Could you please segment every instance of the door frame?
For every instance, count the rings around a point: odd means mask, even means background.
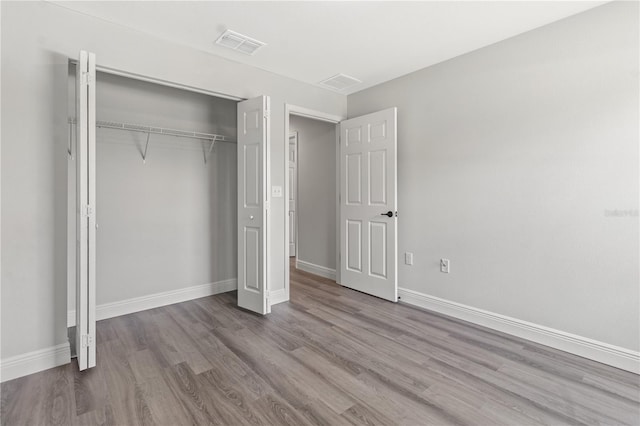
[[[339,164],[339,154],[340,140],[339,123],[347,118],[346,115],[337,115],[292,104],[285,103],[284,125],[285,133],[283,154],[284,164],[284,176],[288,176],[288,155],[290,115],[313,119],[334,124],[336,129],[336,164]],[[290,300],[290,269],[289,246],[289,217],[288,210],[286,208],[284,230],[285,253],[284,260],[284,291],[280,294],[272,294],[271,305]],[[340,284],[340,227],[336,225],[336,282]],[[336,217],[339,217],[340,183],[340,168],[336,167]],[[285,200],[288,200],[290,190],[289,185],[288,178],[284,178],[284,194]],[[299,253],[299,247],[295,248]]]
[[[240,102],[248,99],[240,97],[184,84],[173,81],[161,79],[111,67],[104,66],[96,63],[96,73],[99,72],[151,83],[159,85],[231,100]],[[68,302],[68,292],[75,293],[76,289],[76,267],[75,224],[76,220],[75,215],[75,206],[72,208],[67,207],[67,236],[68,240],[67,249],[67,301],[66,305],[67,317],[67,328],[75,326],[75,313],[77,306],[77,301],[71,307]],[[68,148],[70,152],[69,158],[75,162],[76,136],[75,129],[69,140]],[[75,67],[78,63],[78,59],[68,57],[68,64]],[[67,189],[68,193],[71,191],[75,194],[75,177],[74,176],[73,186]],[[72,165],[75,171],[75,164]],[[75,195],[72,197],[75,201]]]
[[[196,86],[192,86],[174,81],[161,79],[132,72],[116,68],[96,64],[96,72],[100,72],[128,78],[151,83],[159,85],[202,94],[240,102],[249,99],[207,89],[200,88]],[[68,60],[69,64],[76,65],[78,61],[74,58],[69,58]]]
[[[295,253],[296,259],[299,251],[298,248],[298,170],[299,172],[298,163],[298,132],[294,131],[289,133],[289,146],[291,143],[291,138],[295,138],[295,157],[296,167],[294,179],[295,183],[295,190],[296,194],[294,194],[295,198],[295,208],[294,212],[295,224],[295,231],[294,240],[296,255]],[[288,180],[287,185],[289,185],[289,191],[287,195],[291,192],[291,188]],[[290,259],[291,256],[291,252],[288,250],[287,254]],[[288,197],[286,200],[288,206]],[[289,217],[289,215],[286,216]]]

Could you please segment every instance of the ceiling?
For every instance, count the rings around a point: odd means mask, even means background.
[[[343,73],[363,81],[340,92],[349,94],[483,47],[600,5],[607,1],[314,1],[225,1],[122,1],[51,1],[61,6],[149,34],[314,85],[338,73]],[[268,44],[251,56],[216,45],[215,41],[228,28]]]

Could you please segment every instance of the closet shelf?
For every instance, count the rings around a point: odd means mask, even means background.
[[[96,121],[96,127],[117,129],[147,133],[160,134],[183,137],[220,142],[235,142],[235,140],[223,135],[173,129],[156,127],[136,124],[121,123],[108,121]]]
[[[166,128],[138,124],[114,122],[115,121],[104,121],[96,120],[96,128],[106,128],[145,133],[147,134],[147,138],[142,157],[144,163],[146,159],[150,136],[152,134],[157,134],[180,137],[196,139],[210,142],[209,148],[204,154],[204,161],[206,165],[209,156],[216,142],[236,143],[236,140],[224,135],[206,133]],[[70,133],[72,126],[76,123],[76,119],[69,119],[70,129]],[[71,145],[70,141],[68,152],[69,156],[72,157]]]
[[[223,135],[206,133],[158,127],[138,124],[114,122],[112,121],[104,121],[96,120],[96,127],[101,128],[107,128],[116,129],[146,133],[160,134],[204,140],[220,142],[225,142],[236,143],[235,139]],[[69,124],[75,124],[75,119],[70,119]]]

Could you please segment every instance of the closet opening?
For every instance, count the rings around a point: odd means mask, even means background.
[[[96,77],[96,240],[96,321],[159,306],[236,289],[238,264],[237,149],[237,101],[104,72],[97,72]],[[68,328],[73,354],[76,299],[76,239],[75,156],[76,67],[69,65],[69,93],[68,268]]]

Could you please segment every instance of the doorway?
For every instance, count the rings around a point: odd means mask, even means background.
[[[289,194],[290,244],[289,257],[295,257],[295,268],[334,280],[336,276],[336,229],[337,225],[336,216],[336,128],[335,124],[304,117],[292,116],[290,120],[289,156],[290,188]]]
[[[288,200],[285,229],[286,252],[285,261],[285,290],[281,296],[274,298],[274,303],[289,300],[291,269],[298,269],[328,278],[339,282],[339,232],[337,224],[338,210],[339,171],[337,169],[339,140],[338,136],[339,122],[345,118],[301,107],[287,104],[285,114],[285,128],[289,130],[287,141],[286,158],[287,178],[285,184],[285,195]]]
[[[298,180],[296,211],[296,262],[290,261],[290,231],[289,214],[285,214],[285,285],[284,294],[274,300],[273,304],[290,299],[290,262],[300,270],[306,267],[308,272],[334,279],[338,284],[394,302],[398,301],[397,290],[397,109],[393,107],[346,120],[304,108],[286,105],[285,112],[285,129],[294,130],[291,125],[298,117],[330,123],[335,133],[335,194],[334,198],[335,238],[335,270],[304,261],[304,246],[301,242],[301,229],[304,228],[300,197],[306,195]],[[298,154],[297,163],[298,179],[304,166],[301,160],[301,135],[298,131]],[[285,142],[285,163],[289,174],[289,138]],[[290,183],[285,179],[285,196],[289,198]]]

